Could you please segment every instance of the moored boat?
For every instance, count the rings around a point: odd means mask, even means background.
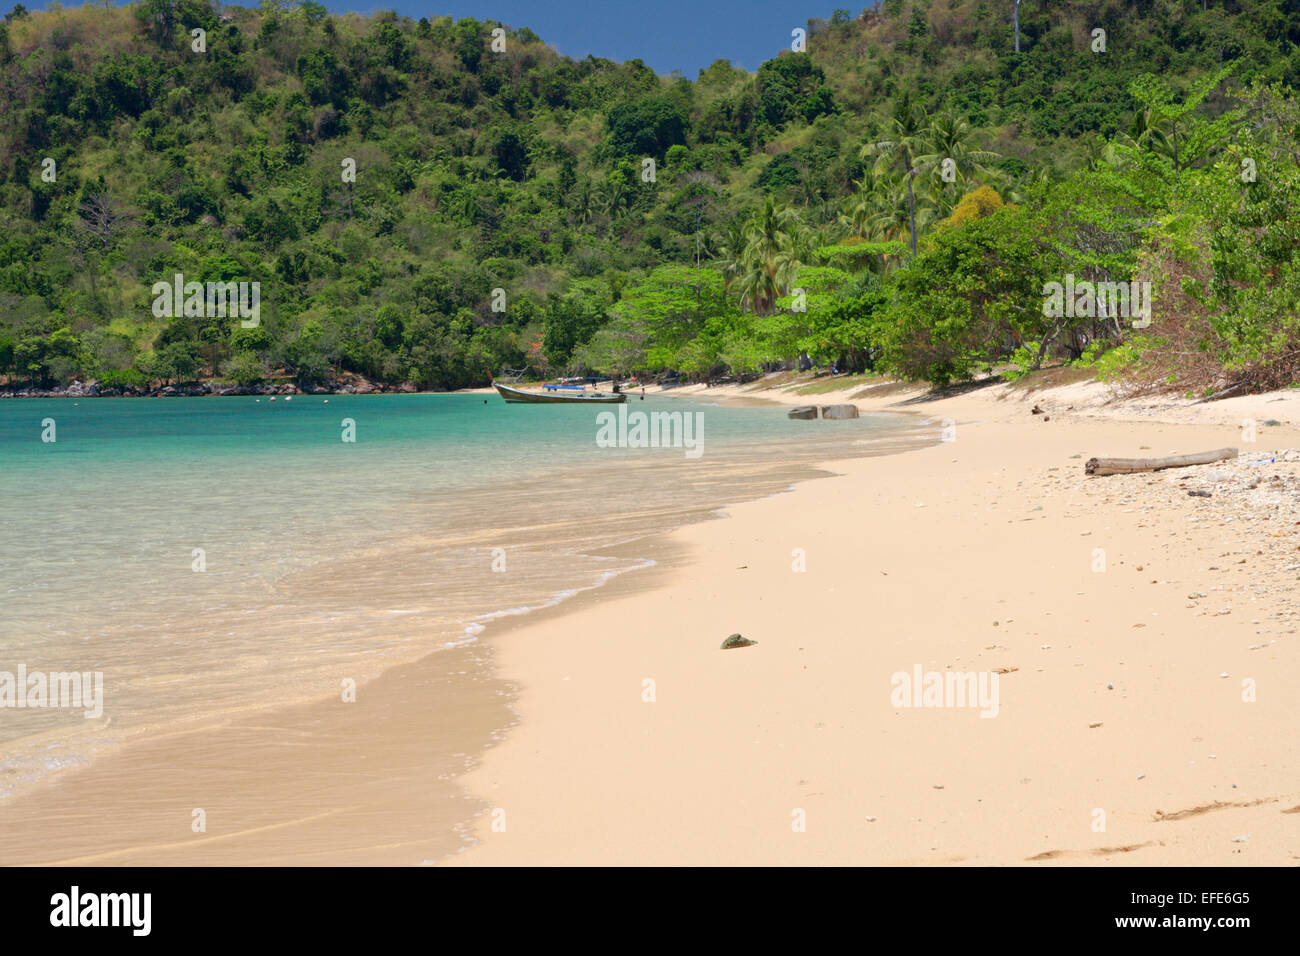
[[[493,382],[493,385],[507,403],[555,403],[578,404],[626,403],[626,395],[622,393],[575,393],[569,389],[558,390],[531,391]]]

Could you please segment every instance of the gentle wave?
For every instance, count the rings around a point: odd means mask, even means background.
[[[0,593],[7,595],[0,625],[0,667],[104,672],[106,718],[92,722],[61,710],[0,711],[0,798],[75,766],[133,738],[208,725],[242,712],[334,696],[345,679],[363,683],[388,667],[477,639],[493,622],[552,606],[653,561],[608,555],[609,548],[709,517],[723,504],[781,491],[819,460],[888,450],[890,438],[904,445],[916,440],[899,421],[790,423],[780,408],[727,408],[673,400],[657,406],[706,415],[708,447],[698,460],[671,449],[598,449],[591,409],[486,406],[474,396],[390,396],[296,400],[288,416],[248,402],[214,399],[159,401],[17,402],[0,404],[0,465],[9,506],[0,517]],[[59,447],[41,447],[28,425],[50,415],[60,420]],[[350,448],[338,439],[338,421],[354,418],[360,440]]]

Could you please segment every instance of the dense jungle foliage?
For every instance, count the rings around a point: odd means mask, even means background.
[[[774,36],[771,58],[752,74],[720,60],[694,78],[658,75],[642,63],[561,57],[528,29],[466,19],[331,15],[319,3],[267,1],[255,9],[191,0],[148,0],[129,6],[11,10],[0,30],[0,379],[40,387],[87,379],[122,385],[196,380],[329,382],[342,372],[429,390],[479,385],[504,367],[540,376],[579,374],[721,377],[802,363],[883,372],[942,385],[995,369],[1013,377],[1046,362],[1072,361],[1145,387],[1205,390],[1290,384],[1300,357],[1300,105],[1300,5],[1282,0],[1103,0],[1018,3],[1018,43],[1011,0],[887,0],[805,24],[802,41]],[[196,308],[159,315],[154,283],[259,282],[259,325]],[[1130,317],[1088,283],[1150,283],[1149,312]],[[1065,309],[1046,307],[1048,285],[1068,282],[1080,295]]]

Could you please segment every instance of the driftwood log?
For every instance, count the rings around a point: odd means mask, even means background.
[[[1085,465],[1086,475],[1099,476],[1156,471],[1172,468],[1206,464],[1237,457],[1238,453],[1237,448],[1223,448],[1217,450],[1160,458],[1137,459],[1117,458],[1090,458]]]
[[[1200,404],[1218,400],[1235,395],[1247,387],[1248,383],[1242,382],[1226,388],[1218,392],[1192,402],[1192,404]]]

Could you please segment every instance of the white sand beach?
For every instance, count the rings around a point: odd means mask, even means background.
[[[729,508],[727,518],[673,532],[687,558],[652,589],[621,593],[611,587],[560,617],[518,626],[494,645],[499,675],[518,686],[520,723],[462,782],[494,809],[477,819],[478,846],[452,859],[453,864],[1135,864],[1293,864],[1300,856],[1300,790],[1294,734],[1300,664],[1295,631],[1300,456],[1255,467],[1249,461],[1300,445],[1300,394],[1289,392],[1201,405],[1161,401],[1113,403],[1105,387],[1094,384],[1036,391],[997,385],[944,400],[899,405],[919,393],[894,387],[810,395],[733,386],[706,390],[720,399],[761,397],[791,403],[853,401],[864,409],[904,409],[955,425],[955,440],[901,455],[830,463],[840,477],[805,483],[790,493]],[[992,720],[969,708],[902,708],[891,705],[891,674],[924,671],[999,671],[999,710]],[[1240,445],[1237,463],[1085,479],[1082,462],[1095,455],[1146,457]],[[722,652],[718,644],[735,631],[759,643]],[[1254,444],[1240,440],[1247,417],[1260,423]],[[1264,488],[1245,489],[1254,474],[1266,476]]]

